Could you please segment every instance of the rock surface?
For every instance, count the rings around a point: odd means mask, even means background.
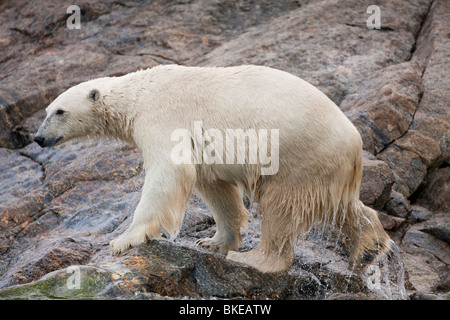
[[[224,66],[248,63],[265,65],[291,72],[317,86],[345,112],[361,133],[364,143],[364,174],[361,190],[362,201],[379,211],[380,219],[398,246],[404,263],[407,294],[413,298],[445,297],[449,289],[450,178],[449,174],[450,90],[450,2],[442,0],[381,1],[381,30],[369,30],[366,25],[368,1],[227,1],[223,0],[161,1],[81,1],[81,30],[66,28],[66,2],[18,0],[0,3],[0,168],[0,298],[141,299],[193,298],[328,299],[402,298],[401,291],[372,290],[365,275],[356,275],[346,270],[347,246],[340,235],[324,236],[317,231],[297,245],[294,267],[286,273],[262,274],[254,269],[226,261],[224,257],[192,246],[195,239],[214,235],[215,227],[208,208],[194,194],[190,199],[180,235],[173,241],[153,241],[132,249],[120,256],[110,256],[108,242],[126,230],[139,199],[144,176],[140,151],[115,141],[79,141],[48,149],[41,149],[30,141],[45,115],[43,110],[58,94],[79,82],[103,76],[121,75],[138,69],[166,63],[207,66]],[[259,240],[259,225],[254,208],[240,251],[256,247]],[[395,284],[400,281],[401,263],[392,258],[381,267],[384,273],[394,265],[388,276]],[[70,282],[76,274],[80,275],[80,289],[71,289]]]

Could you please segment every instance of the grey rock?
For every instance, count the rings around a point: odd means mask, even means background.
[[[391,215],[393,215],[397,217],[404,218],[412,211],[410,203],[406,197],[402,194],[395,191],[391,191],[390,199],[386,202],[385,206],[385,210]]]
[[[425,208],[417,205],[413,205],[411,208],[411,214],[410,218],[412,221],[412,223],[421,222],[431,219],[433,217],[433,213],[428,210]]]
[[[363,157],[363,165],[364,165],[360,196],[361,201],[365,204],[373,207],[376,209],[382,209],[387,201],[388,201],[391,193],[391,189],[394,182],[394,176],[389,166],[384,162],[375,158],[375,157],[364,150]]]

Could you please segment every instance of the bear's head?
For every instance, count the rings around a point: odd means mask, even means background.
[[[35,136],[34,141],[42,147],[49,147],[57,145],[72,139],[87,136],[95,135],[96,122],[98,118],[95,111],[100,107],[102,98],[100,90],[95,86],[95,82],[89,81],[80,84],[69,89],[56,98],[46,109],[46,117]]]

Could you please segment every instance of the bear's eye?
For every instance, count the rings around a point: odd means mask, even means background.
[[[60,109],[59,108],[56,112],[56,115],[62,115],[66,112],[64,110]]]

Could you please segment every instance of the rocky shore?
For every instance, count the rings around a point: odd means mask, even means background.
[[[377,1],[381,15],[381,29],[368,29],[366,22],[371,14],[366,12],[372,1],[322,1],[318,0],[280,1],[255,0],[105,1],[81,0],[78,4],[81,9],[81,29],[68,29],[66,3],[62,1],[19,0],[0,3],[0,247],[0,299],[50,299],[54,298],[135,299],[225,298],[235,299],[448,299],[450,288],[450,76],[450,2],[443,0],[395,0]],[[294,267],[287,273],[263,274],[254,269],[227,261],[223,256],[194,247],[194,240],[214,234],[215,226],[208,209],[194,194],[189,201],[181,232],[175,241],[151,241],[119,256],[111,256],[107,244],[126,229],[139,199],[144,176],[140,151],[116,141],[79,141],[41,150],[31,139],[45,116],[45,108],[56,96],[77,83],[98,77],[120,75],[140,69],[168,63],[197,66],[264,65],[287,71],[308,81],[320,89],[339,106],[360,131],[364,144],[364,173],[361,194],[362,201],[377,210],[384,227],[398,246],[403,265],[395,257],[385,262],[384,273],[390,264],[389,281],[404,284],[405,292],[398,288],[372,290],[365,276],[351,273],[345,268],[348,255],[345,242],[339,235],[314,233],[297,245]],[[250,249],[259,242],[258,219],[253,209],[240,251]],[[79,275],[80,283],[75,289],[67,284]],[[398,278],[403,268],[405,279]]]

